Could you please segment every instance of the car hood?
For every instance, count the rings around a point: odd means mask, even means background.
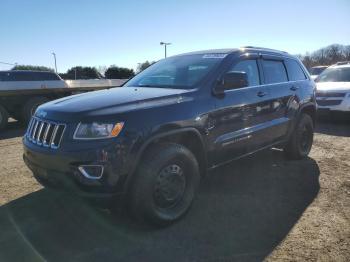
[[[162,88],[157,88],[121,87],[107,90],[98,91],[81,94],[67,97],[52,101],[40,106],[36,112],[36,116],[54,120],[57,119],[68,121],[75,118],[83,118],[91,116],[102,116],[113,115],[117,113],[122,113],[143,108],[165,105],[164,104],[178,103],[186,99],[182,94],[188,93],[190,90]]]
[[[319,91],[350,91],[350,82],[317,82],[316,85],[316,89]]]

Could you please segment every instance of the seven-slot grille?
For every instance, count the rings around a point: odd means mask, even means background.
[[[65,128],[65,124],[60,124],[45,120],[40,119],[33,117],[30,122],[27,131],[26,136],[28,140],[37,145],[55,149],[59,147]]]

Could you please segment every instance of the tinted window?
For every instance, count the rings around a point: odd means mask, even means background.
[[[27,72],[11,72],[9,76],[9,81],[34,81],[33,75],[31,73]]]
[[[259,71],[258,70],[257,61],[255,60],[245,60],[239,62],[235,65],[234,65],[230,71],[237,71],[244,72],[247,74],[248,78],[248,86],[255,86],[260,85]]]
[[[9,73],[7,72],[0,72],[0,81],[7,81],[8,79],[8,77]]]
[[[350,82],[350,67],[344,67],[342,68],[329,68],[324,71],[314,80],[317,82]]]
[[[305,80],[306,78],[306,77],[302,69],[297,61],[289,59],[287,59],[286,62],[286,63],[289,79],[291,81]]]
[[[9,73],[9,76],[8,81],[33,81],[60,80],[58,76],[56,74],[49,72],[30,72],[22,71],[24,72],[18,71],[17,72],[13,72]]]
[[[34,72],[33,75],[33,79],[34,77],[35,81],[53,80],[59,80],[59,79],[56,74],[49,72]]]
[[[314,67],[309,70],[309,71],[311,75],[318,75],[322,73],[327,67]]]
[[[266,84],[279,83],[288,81],[286,71],[284,65],[282,61],[266,60],[262,60],[264,75]]]

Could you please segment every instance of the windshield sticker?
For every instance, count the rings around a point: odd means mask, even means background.
[[[221,54],[217,53],[219,54],[206,54],[202,57],[205,58],[206,58],[209,59],[207,58],[214,59],[222,59],[226,57],[228,55],[226,54]]]

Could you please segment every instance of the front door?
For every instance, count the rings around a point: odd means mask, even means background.
[[[210,115],[212,127],[209,134],[209,159],[212,165],[220,164],[256,150],[264,146],[267,142],[261,131],[264,127],[264,123],[267,119],[270,111],[270,106],[269,95],[265,86],[261,86],[261,81],[257,59],[247,58],[245,56],[233,63],[228,71],[236,71],[245,72],[248,77],[248,87],[230,90],[226,90],[224,96],[216,98],[216,110]]]

